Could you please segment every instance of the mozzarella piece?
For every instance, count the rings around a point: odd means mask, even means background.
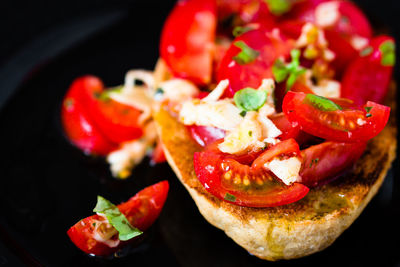
[[[180,111],[179,116],[179,121],[184,124],[188,125],[213,126],[228,131],[232,131],[242,122],[243,118],[240,114],[241,111],[233,104],[231,100],[227,99],[213,102],[205,102],[198,99],[193,99],[193,100],[184,102]]]
[[[218,147],[222,152],[232,154],[240,154],[245,153],[251,151],[256,151],[266,146],[261,140],[263,136],[263,129],[260,123],[257,119],[258,115],[257,112],[252,111],[247,113],[244,119],[238,127],[226,135],[223,142],[218,145]]]
[[[107,157],[107,161],[110,165],[110,169],[114,177],[118,177],[122,179],[127,178],[130,174],[132,168],[141,162],[146,155],[149,147],[153,145],[156,140],[157,136],[155,125],[154,121],[147,123],[144,129],[144,133],[142,138],[128,142],[123,143],[119,149],[109,153]]]
[[[151,71],[141,70],[131,70],[126,73],[125,78],[124,90],[128,91],[135,87],[135,81],[138,80],[142,81],[148,88],[154,88],[154,79],[153,74]]]
[[[156,99],[156,100],[160,101],[165,100],[169,100],[175,102],[180,102],[192,98],[198,94],[199,90],[194,84],[187,80],[181,79],[173,79],[160,83],[160,87],[164,92],[160,98]]]
[[[281,160],[279,159],[274,159],[268,163],[264,164],[264,167],[272,172],[287,185],[289,185],[295,182],[300,182],[301,178],[299,174],[301,167],[301,161],[296,157],[292,157],[290,158]]]
[[[282,133],[268,117],[269,116],[275,113],[275,109],[271,106],[266,104],[261,108],[260,109],[258,113],[258,120],[261,124],[262,129],[264,138],[275,138],[281,135]]]
[[[261,84],[258,90],[263,90],[267,91],[267,98],[266,103],[271,106],[274,107],[274,97],[275,83],[273,79],[263,79]]]
[[[108,220],[104,214],[98,213],[96,213],[100,216],[104,217],[104,221],[94,220],[93,221],[95,228],[93,232],[93,238],[97,241],[105,244],[111,248],[116,247],[119,245],[120,241],[119,239],[111,239],[114,235],[118,234],[118,232],[108,221]],[[99,230],[100,225],[101,226],[106,229]],[[81,221],[82,225],[83,224],[85,222]]]
[[[325,27],[329,27],[333,25],[337,22],[340,17],[339,7],[339,3],[337,2],[325,2],[327,3],[323,3],[319,4],[315,10],[315,15],[316,23],[318,26]]]
[[[356,35],[352,37],[350,41],[353,48],[359,51],[368,45],[369,40],[366,38]]]
[[[202,101],[207,102],[217,101],[224,93],[226,88],[229,86],[229,80],[227,79],[223,80],[221,80],[217,86],[209,95],[202,99]]]

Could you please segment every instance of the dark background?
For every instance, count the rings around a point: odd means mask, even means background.
[[[144,188],[137,180],[131,180],[121,184],[114,181],[97,170],[97,163],[89,161],[67,143],[56,128],[58,118],[55,114],[40,118],[34,114],[24,115],[25,110],[17,107],[30,107],[39,115],[54,113],[66,87],[72,79],[89,71],[103,78],[106,84],[115,85],[121,82],[125,71],[131,68],[152,68],[157,58],[158,37],[164,20],[175,1],[171,0],[68,0],[17,0],[11,1],[0,0],[0,109],[0,135],[2,153],[14,151],[2,160],[0,169],[0,266],[15,266],[22,263],[38,265],[37,259],[43,264],[53,265],[59,260],[66,266],[94,266],[99,264],[106,266],[110,263],[98,262],[83,257],[66,238],[64,231],[59,235],[64,239],[47,252],[42,249],[53,244],[43,244],[49,240],[61,240],[56,236],[39,236],[43,233],[58,233],[59,229],[42,223],[54,218],[67,218],[67,221],[57,222],[64,230],[80,218],[86,216],[96,194],[109,194],[116,203],[127,199],[131,193],[129,188]],[[220,231],[206,223],[198,213],[191,199],[166,165],[149,171],[144,167],[138,168],[138,172],[144,172],[150,177],[161,173],[171,177],[170,182],[173,190],[159,223],[150,234],[152,247],[151,251],[136,255],[137,263],[147,259],[147,267],[161,262],[191,266],[208,266],[210,259],[217,266],[241,266],[248,265],[260,266],[268,263],[252,258]],[[324,262],[326,266],[336,266],[341,263],[341,257],[354,256],[352,260],[347,262],[343,259],[343,265],[366,266],[370,255],[377,253],[382,256],[371,257],[371,264],[377,265],[377,258],[382,257],[382,266],[398,259],[398,242],[387,252],[387,244],[370,242],[372,238],[380,242],[386,238],[393,240],[393,235],[398,235],[399,231],[392,231],[391,227],[399,227],[391,211],[399,212],[399,207],[387,206],[393,178],[389,178],[381,191],[354,225],[328,250],[300,261],[290,261],[289,265],[307,265]],[[380,25],[389,30],[399,44],[400,18],[400,0],[359,0],[357,1],[375,25]],[[80,31],[83,35],[97,23],[112,24],[118,26],[93,35],[89,39],[74,37]],[[70,207],[62,201],[68,196],[68,190],[74,190],[79,199],[71,200]],[[60,56],[54,47],[72,46],[72,52],[64,51]],[[135,261],[131,258],[112,262],[112,264],[128,265]],[[84,27],[77,29],[71,26],[77,21],[87,21]],[[198,259],[198,249],[204,249],[208,245],[207,254]],[[177,205],[189,213],[183,216],[174,209]],[[75,188],[67,182],[67,178],[79,183],[80,187]],[[43,173],[43,160],[51,160],[53,166],[46,165]],[[193,249],[189,251],[180,245],[189,243]],[[30,118],[17,123],[10,116],[18,118]],[[76,174],[75,170],[83,170],[79,177],[67,177]],[[64,204],[63,217],[59,214],[61,208],[55,204]],[[385,215],[382,220],[378,217],[383,206]],[[72,38],[79,40],[71,45],[66,42]],[[71,209],[81,203],[87,203],[76,210]],[[244,261],[228,262],[230,257]],[[7,97],[8,101],[5,108],[1,104]],[[91,186],[91,193],[86,195],[85,190]],[[130,52],[128,45],[137,44]],[[31,90],[42,89],[40,95]],[[111,18],[107,15],[115,11],[116,15]],[[209,243],[210,238],[215,238],[215,243]],[[51,87],[59,87],[58,93]],[[14,74],[20,70],[20,76]],[[364,246],[357,249],[352,246]],[[384,236],[378,236],[383,231]],[[197,264],[193,265],[193,258]]]
[[[0,65],[10,58],[25,45],[39,35],[71,20],[98,12],[123,7],[129,9],[134,9],[136,5],[144,6],[148,8],[149,12],[148,20],[142,23],[154,23],[154,19],[151,15],[151,9],[164,9],[168,11],[172,6],[175,0],[73,0],[2,0],[0,4]],[[400,9],[400,1],[396,0],[356,0],[357,4],[368,14],[370,18],[378,20],[390,27],[397,36],[400,29],[399,13]]]

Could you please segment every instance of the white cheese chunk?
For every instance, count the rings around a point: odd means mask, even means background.
[[[184,124],[187,125],[213,126],[227,131],[232,131],[242,122],[243,118],[240,114],[241,111],[233,104],[231,100],[227,99],[213,102],[206,102],[196,99],[184,102],[180,111],[179,116],[179,121]]]
[[[212,91],[209,95],[202,99],[202,101],[207,102],[217,101],[224,93],[226,89],[229,85],[229,80],[225,79],[225,80],[220,81],[216,88]]]
[[[282,133],[268,117],[269,116],[275,113],[275,109],[271,106],[266,104],[261,108],[260,109],[258,113],[258,120],[261,124],[263,131],[263,137],[266,138],[275,138],[281,135]]]
[[[223,142],[218,145],[218,147],[222,152],[232,154],[240,154],[245,153],[251,151],[256,151],[264,147],[266,145],[261,141],[263,138],[263,130],[261,125],[257,118],[258,116],[257,112],[252,111],[247,113],[244,119],[241,123],[237,128],[226,135]]]
[[[132,168],[141,162],[146,155],[149,147],[153,145],[156,140],[157,136],[155,127],[155,123],[151,120],[144,128],[144,133],[142,138],[128,142],[123,143],[118,150],[116,150],[108,154],[107,161],[110,165],[110,169],[114,177],[118,177],[123,179],[129,176]]]
[[[359,51],[360,51],[365,47],[368,45],[369,40],[366,38],[356,35],[352,37],[350,41],[353,48]]]
[[[261,84],[258,90],[265,90],[267,93],[267,98],[266,103],[274,108],[274,97],[275,83],[273,79],[263,79]]]
[[[340,16],[339,7],[339,3],[337,2],[325,2],[327,3],[323,3],[319,4],[315,10],[315,15],[316,23],[318,26],[325,27],[329,27],[333,25],[339,20]]]
[[[264,167],[272,172],[287,185],[289,185],[295,182],[300,182],[301,178],[299,174],[301,167],[301,161],[296,157],[292,157],[290,158],[281,160],[277,159],[273,159],[273,160],[265,164]]]
[[[163,90],[163,93],[160,98],[156,99],[159,101],[165,100],[169,100],[175,102],[180,102],[192,98],[198,94],[199,90],[194,84],[187,80],[181,79],[173,79],[160,83],[159,87]]]

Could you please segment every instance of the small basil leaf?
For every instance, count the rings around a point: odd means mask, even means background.
[[[283,81],[288,77],[289,71],[286,67],[286,65],[279,59],[277,59],[274,64],[272,70],[275,80],[279,83]]]
[[[360,51],[360,56],[363,57],[369,56],[373,51],[373,47],[369,46],[366,47]]]
[[[226,194],[224,198],[226,200],[231,202],[235,202],[236,201],[236,197],[234,195],[227,193]]]
[[[245,88],[235,93],[234,98],[234,99],[236,106],[245,111],[256,111],[264,105],[267,99],[267,91],[263,90],[258,90],[251,88]]]
[[[292,5],[290,0],[265,0],[266,4],[267,4],[270,11],[272,13],[275,15],[279,16],[283,14],[288,12],[291,9]]]
[[[124,214],[121,213],[117,206],[116,206],[109,201],[99,195],[98,197],[96,206],[93,211],[97,213],[104,214],[111,225],[117,230],[119,234],[119,238],[121,241],[125,241],[135,237],[142,234],[140,230],[132,226],[127,219]]]
[[[245,43],[242,41],[237,41],[233,43],[237,47],[241,49],[241,51],[235,56],[233,58],[238,64],[243,65],[250,63],[256,60],[260,53],[259,51],[255,50],[250,47]]]
[[[102,93],[97,96],[98,99],[102,101],[106,101],[110,100],[110,94],[113,93],[121,93],[124,87],[125,86],[121,85],[119,86],[113,87],[103,91]]]
[[[331,100],[327,98],[320,96],[312,94],[307,94],[305,98],[306,102],[314,107],[319,110],[324,111],[331,111],[342,110],[342,107],[335,103]]]
[[[395,44],[393,41],[389,40],[384,42],[379,46],[379,49],[382,54],[381,64],[384,66],[394,66],[395,64],[396,57],[395,54]]]

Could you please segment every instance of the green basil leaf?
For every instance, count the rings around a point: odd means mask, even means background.
[[[286,90],[290,90],[298,78],[300,76],[306,72],[306,69],[305,69],[300,66],[300,59],[301,53],[299,49],[295,49],[291,50],[291,56],[292,60],[289,64],[285,64],[279,59],[276,60],[272,68],[272,72],[277,83],[282,82],[286,79],[287,79],[286,86]]]
[[[121,213],[117,206],[116,206],[109,201],[99,195],[98,197],[96,206],[93,211],[97,213],[104,214],[111,225],[117,230],[119,234],[119,238],[122,242],[133,238],[143,233],[140,230],[132,226],[127,219],[124,214]]]
[[[224,198],[226,200],[231,202],[235,202],[236,201],[236,197],[234,195],[227,193],[226,194]]]
[[[102,101],[106,101],[110,100],[110,94],[113,93],[121,93],[124,87],[124,85],[120,85],[120,86],[113,87],[103,91],[101,94],[97,94],[96,97],[97,98]]]
[[[270,11],[272,13],[275,15],[279,16],[291,10],[292,4],[290,0],[265,0],[266,4],[267,4]]]
[[[360,51],[360,56],[362,57],[369,56],[373,51],[373,47],[369,46],[366,47]]]
[[[238,64],[243,65],[250,63],[256,60],[257,57],[259,56],[260,52],[251,48],[252,47],[247,46],[247,44],[242,41],[237,41],[233,43],[236,47],[241,48],[241,52],[240,52],[235,56],[233,58]]]
[[[306,102],[319,110],[324,111],[331,111],[342,110],[342,107],[335,103],[331,100],[327,98],[320,96],[312,94],[307,94],[305,98]]]
[[[258,90],[251,88],[245,88],[235,93],[234,98],[234,99],[236,106],[245,111],[256,111],[264,105],[267,99],[267,91],[263,90]]]
[[[289,71],[284,63],[279,59],[277,59],[274,64],[272,70],[275,80],[279,83],[285,80],[288,76],[289,75]]]
[[[391,40],[390,40],[383,42],[379,47],[379,49],[382,54],[381,64],[384,66],[394,66],[395,64],[396,59],[395,50],[395,43]]]

